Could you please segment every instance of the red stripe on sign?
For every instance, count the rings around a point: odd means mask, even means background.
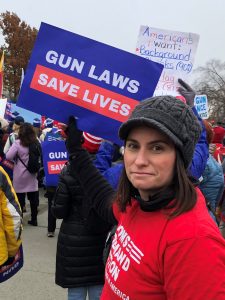
[[[62,73],[45,67],[40,65],[37,65],[32,79],[30,87],[34,89],[57,98],[74,104],[80,106],[118,121],[122,122],[126,121],[131,112],[135,106],[139,103],[138,101],[119,94],[90,83]]]
[[[59,174],[67,161],[68,160],[65,160],[61,161],[51,161],[47,162],[48,172],[50,174]]]

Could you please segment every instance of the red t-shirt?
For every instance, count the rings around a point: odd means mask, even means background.
[[[220,300],[225,299],[225,242],[214,222],[207,211],[204,198],[197,188],[198,196],[198,200],[194,209],[171,220],[170,221],[163,211],[149,212],[145,212],[141,210],[139,204],[136,200],[132,200],[132,205],[127,207],[126,213],[120,213],[116,205],[114,205],[114,212],[115,216],[118,221],[118,226],[106,265],[105,274],[105,283],[102,294],[101,300],[111,300],[115,299],[132,300],[163,300],[167,299],[176,300]]]

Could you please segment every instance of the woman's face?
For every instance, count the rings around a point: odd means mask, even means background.
[[[126,173],[130,181],[135,188],[137,188],[143,200],[149,200],[149,196],[153,194],[162,188],[170,184],[173,178],[176,156],[175,146],[166,135],[155,129],[144,126],[142,126],[131,130],[126,141],[124,156],[124,161]]]

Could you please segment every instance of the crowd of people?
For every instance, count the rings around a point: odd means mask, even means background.
[[[118,137],[125,143],[121,146],[79,130],[74,117],[69,118],[67,126],[62,124],[54,125],[54,121],[48,117],[43,123],[38,119],[34,119],[33,124],[25,122],[22,116],[17,116],[10,123],[1,118],[0,142],[1,162],[0,175],[2,195],[1,202],[0,222],[5,231],[4,250],[0,254],[0,266],[10,264],[21,242],[22,218],[27,209],[26,196],[30,203],[31,215],[28,225],[38,226],[38,213],[40,181],[36,172],[31,172],[28,166],[32,147],[36,147],[41,158],[41,143],[45,141],[65,141],[69,159],[60,174],[57,186],[48,185],[44,179],[42,183],[48,202],[48,223],[47,236],[54,239],[57,219],[62,219],[57,243],[55,283],[68,290],[68,300],[80,299],[85,300],[88,293],[89,300],[130,299],[140,300],[151,299],[225,299],[225,202],[224,181],[225,159],[225,124],[217,124],[200,118],[194,106],[195,92],[184,81],[178,80],[181,86],[178,90],[182,97],[162,96],[153,97],[140,102],[135,108],[127,121],[121,124]],[[104,252],[108,233],[114,228],[108,251]],[[15,228],[10,227],[10,217]],[[9,161],[13,170],[10,174]]]

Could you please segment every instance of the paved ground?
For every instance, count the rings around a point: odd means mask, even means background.
[[[13,277],[6,282],[0,285],[0,299],[3,300],[67,300],[67,290],[55,285],[54,281],[55,265],[56,248],[58,229],[56,230],[56,236],[53,238],[48,238],[46,234],[47,232],[47,199],[43,197],[43,190],[41,193],[38,220],[38,227],[27,225],[27,221],[30,217],[29,211],[24,216],[23,246],[24,252],[24,267]],[[57,225],[57,229],[60,225],[60,221]],[[29,205],[26,206],[29,209]]]

